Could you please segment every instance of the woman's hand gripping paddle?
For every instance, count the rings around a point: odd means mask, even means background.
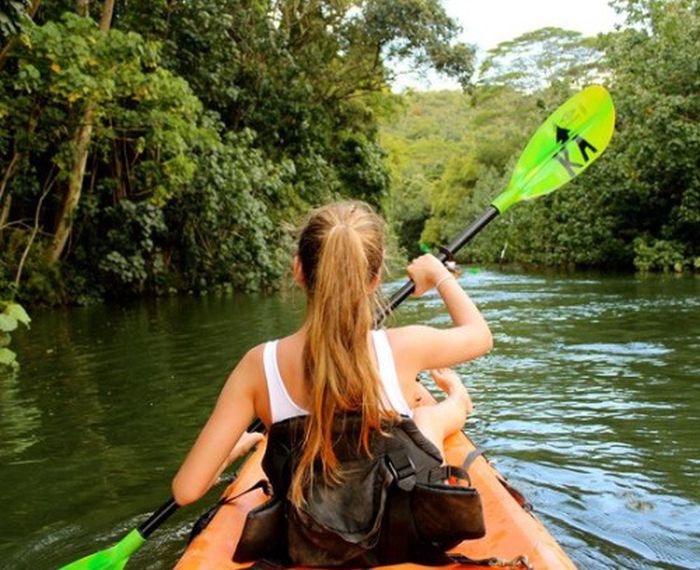
[[[608,146],[614,130],[615,114],[612,98],[604,87],[593,85],[573,96],[557,109],[539,128],[529,142],[519,159],[507,188],[491,204],[478,219],[459,234],[438,257],[444,262],[458,251],[484,228],[492,220],[518,202],[533,199],[552,192],[567,183],[586,169],[599,157]],[[391,298],[385,310],[377,315],[376,322],[380,323],[414,291],[414,283],[408,280]]]

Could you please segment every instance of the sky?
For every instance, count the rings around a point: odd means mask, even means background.
[[[549,26],[559,27],[581,32],[585,35],[594,35],[601,32],[611,31],[620,20],[616,13],[608,4],[608,0],[443,0],[443,5],[448,15],[456,19],[463,28],[460,41],[476,45],[481,54],[503,41],[512,39],[526,32]],[[394,91],[400,91],[408,87],[420,90],[433,89],[459,89],[458,83],[430,74],[426,79],[402,70],[393,85]]]

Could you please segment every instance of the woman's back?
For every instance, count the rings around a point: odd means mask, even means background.
[[[294,278],[308,295],[305,321],[297,332],[266,348],[261,344],[247,353],[229,376],[213,412],[173,482],[173,494],[180,505],[200,498],[231,460],[235,445],[256,415],[269,426],[279,418],[307,412],[304,447],[295,470],[290,489],[290,500],[296,507],[302,504],[314,476],[312,472],[319,464],[324,478],[335,479],[337,464],[332,438],[334,418],[352,411],[359,414],[361,427],[358,444],[369,456],[369,439],[381,426],[387,415],[409,413],[416,396],[416,374],[423,369],[444,367],[479,356],[491,348],[491,333],[479,312],[441,262],[431,255],[423,256],[407,267],[418,296],[434,286],[443,298],[455,326],[445,329],[411,325],[373,334],[375,294],[379,287],[384,261],[385,241],[384,222],[367,204],[352,202],[326,206],[312,212],[300,235],[297,255],[294,259]],[[429,426],[451,425],[464,415],[464,398],[453,398],[461,411],[451,423],[441,416],[425,423]],[[431,436],[441,442],[439,428]]]
[[[303,366],[299,342],[293,335],[280,340],[268,341],[263,348],[263,373],[267,396],[256,407],[259,417],[264,418],[267,426],[293,417],[307,415],[312,404],[308,383],[303,376]],[[396,368],[392,349],[386,330],[375,330],[370,333],[368,341],[372,349],[370,353],[380,381],[383,404],[387,409],[404,416],[412,416],[412,409],[408,402],[413,400],[410,393],[402,387]],[[301,331],[301,340],[303,344],[303,331]]]

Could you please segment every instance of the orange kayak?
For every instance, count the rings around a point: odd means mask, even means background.
[[[538,519],[521,505],[508,490],[504,479],[483,456],[478,456],[469,468],[472,484],[480,491],[484,512],[486,535],[481,539],[465,541],[450,551],[474,559],[496,558],[504,560],[501,565],[496,564],[491,568],[528,568],[523,564],[507,566],[510,561],[525,560],[533,570],[558,570],[575,569],[574,564]],[[221,508],[208,525],[190,544],[176,566],[176,570],[231,570],[250,567],[251,563],[236,563],[231,560],[248,511],[268,499],[261,490],[257,490],[241,497]],[[260,445],[244,464],[237,478],[224,492],[224,497],[232,497],[246,490],[265,477],[261,467],[264,445]],[[445,442],[445,451],[447,462],[453,465],[461,465],[467,455],[476,448],[469,437],[462,433],[451,435]],[[472,564],[451,564],[454,569],[478,568]],[[424,567],[419,565],[404,564],[395,567],[404,570]]]

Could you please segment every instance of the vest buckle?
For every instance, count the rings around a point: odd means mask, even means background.
[[[416,481],[416,472],[415,465],[410,457],[403,451],[396,451],[387,454],[387,465],[398,487],[404,491],[410,491],[415,487]]]

